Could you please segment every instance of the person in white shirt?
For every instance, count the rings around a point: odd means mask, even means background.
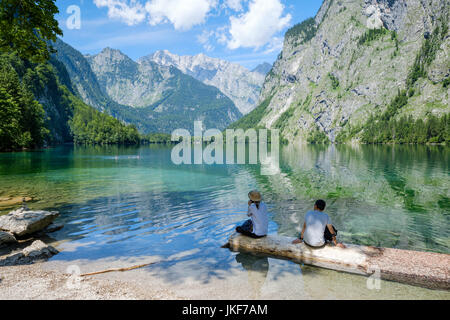
[[[245,222],[242,226],[238,226],[236,229],[237,232],[253,238],[258,238],[265,237],[268,232],[268,215],[266,203],[262,202],[262,198],[260,192],[256,191],[251,191],[248,195],[249,199],[248,206],[248,216],[251,218]]]
[[[326,245],[327,242],[333,242],[336,246],[342,248],[346,247],[341,243],[337,243],[336,236],[337,230],[333,226],[329,217],[326,213],[323,212],[326,206],[325,200],[317,200],[314,206],[314,211],[309,211],[306,215],[305,220],[301,234],[299,239],[294,240],[292,244],[298,244],[304,242],[309,246],[315,248],[320,248]]]

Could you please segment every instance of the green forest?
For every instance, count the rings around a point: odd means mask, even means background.
[[[1,2],[0,11],[1,24],[0,32],[0,151],[28,149],[63,143],[92,144],[140,144],[141,136],[134,126],[126,125],[109,115],[102,113],[83,103],[73,87],[65,66],[51,56],[56,51],[48,44],[56,39],[56,35],[63,35],[54,16],[58,11],[53,0],[25,1],[18,3],[9,0]],[[12,19],[18,15],[23,19]]]
[[[85,104],[77,97],[63,65],[52,59],[44,63],[33,63],[28,60],[19,58],[16,53],[0,55],[0,115],[2,120],[0,124],[0,151],[36,148],[48,145],[73,142],[79,144],[136,144],[140,142],[140,134],[134,126],[125,125],[118,120],[106,114],[100,112]]]

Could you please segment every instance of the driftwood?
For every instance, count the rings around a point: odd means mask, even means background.
[[[152,262],[154,263],[149,263],[125,268],[121,268],[111,269],[101,271],[90,273],[81,274],[80,277],[90,276],[107,273],[116,272],[123,272],[138,269],[146,267],[154,264],[158,262]]]
[[[265,254],[280,258],[284,258],[309,265],[366,276],[379,275],[380,279],[388,280],[435,289],[450,290],[450,255],[435,253],[352,245],[347,245],[346,249],[330,246],[319,249],[314,249],[304,244],[292,244],[294,238],[272,235],[258,239],[254,239],[237,234],[233,234],[229,240],[230,250]]]

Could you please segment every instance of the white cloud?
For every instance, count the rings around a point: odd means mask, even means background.
[[[235,11],[242,11],[243,9],[242,2],[246,1],[244,0],[225,0],[225,6]]]
[[[279,0],[251,0],[248,11],[245,13],[238,16],[234,16],[230,17],[230,21],[231,25],[229,31],[231,38],[228,38],[227,45],[229,49],[236,49],[241,47],[248,48],[252,47],[256,48],[260,48],[270,42],[275,34],[279,32],[289,25],[292,18],[290,14],[283,16],[284,6]]]
[[[283,48],[284,40],[283,38],[279,37],[273,37],[270,41],[266,48],[264,52],[264,54],[270,54],[274,52],[281,52]]]
[[[210,38],[215,35],[215,32],[213,31],[204,30],[201,34],[197,36],[197,40],[203,47],[208,53],[216,48],[211,44]]]
[[[140,3],[135,0],[94,0],[95,5],[99,8],[102,7],[108,7],[108,17],[114,19],[118,19],[122,21],[131,26],[140,23],[145,20],[146,14],[145,9]]]
[[[144,5],[149,15],[149,22],[151,25],[155,25],[168,22],[172,23],[177,30],[188,30],[197,25],[204,23],[207,15],[217,4],[217,0],[151,0]]]

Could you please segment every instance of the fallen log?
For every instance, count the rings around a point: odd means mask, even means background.
[[[228,241],[231,251],[242,251],[265,254],[280,258],[284,258],[309,265],[350,273],[367,276],[371,276],[375,273],[379,275],[381,279],[399,282],[434,289],[450,290],[450,255],[445,254],[373,247],[353,245],[347,245],[346,249],[330,246],[319,249],[311,248],[304,244],[292,244],[294,238],[272,235],[258,239],[251,238],[238,234],[233,234]]]

